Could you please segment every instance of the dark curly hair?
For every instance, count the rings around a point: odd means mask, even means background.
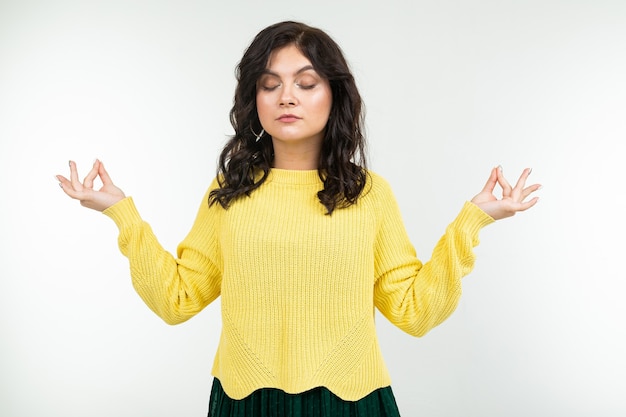
[[[269,26],[258,33],[244,54],[236,69],[237,84],[233,106],[230,112],[230,120],[235,132],[223,149],[219,158],[217,179],[220,186],[209,193],[209,204],[219,203],[225,210],[237,198],[248,196],[266,180],[273,162],[273,146],[271,140],[258,140],[253,132],[262,132],[256,105],[257,81],[266,69],[272,51],[294,44],[310,62],[319,75],[328,80],[332,93],[332,105],[323,140],[318,167],[318,172],[324,186],[317,196],[330,215],[337,208],[343,208],[356,203],[365,186],[367,177],[365,147],[363,132],[363,104],[352,74],[340,48],[324,31],[298,22],[286,21]]]

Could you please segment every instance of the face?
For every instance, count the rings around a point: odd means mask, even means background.
[[[325,129],[329,116],[332,104],[332,95],[329,83],[314,70],[309,61],[294,45],[290,45],[274,51],[271,55],[265,72],[260,78],[257,84],[256,102],[258,115],[262,126],[272,137],[276,148],[277,140],[281,145],[304,144],[321,147]]]

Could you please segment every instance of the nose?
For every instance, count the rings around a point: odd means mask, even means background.
[[[285,83],[281,90],[281,94],[279,98],[279,104],[281,107],[288,106],[294,106],[297,104],[297,100],[295,96],[295,86]]]

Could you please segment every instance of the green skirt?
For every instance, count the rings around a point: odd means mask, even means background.
[[[318,387],[300,394],[289,394],[279,389],[269,388],[260,389],[240,400],[233,400],[226,395],[219,380],[214,377],[210,400],[208,417],[396,417],[400,416],[391,387],[377,389],[362,399],[354,402],[342,400],[324,387]]]

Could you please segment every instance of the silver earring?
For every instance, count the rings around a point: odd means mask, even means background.
[[[259,142],[264,134],[265,132],[263,128],[259,134],[255,133],[251,126],[250,125],[250,130],[256,138],[256,142]]]

